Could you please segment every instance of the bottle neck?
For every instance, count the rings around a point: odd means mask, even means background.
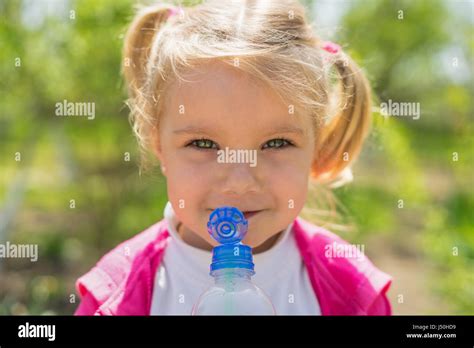
[[[251,281],[251,277],[254,273],[253,271],[249,269],[239,268],[226,268],[222,269],[216,270],[212,272],[212,276],[214,277],[215,281],[216,284],[225,282],[226,281],[231,278],[233,279],[237,279],[250,282]]]

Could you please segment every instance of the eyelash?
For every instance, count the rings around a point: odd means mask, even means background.
[[[217,148],[209,147],[200,147],[195,143],[202,141],[208,141],[212,143],[212,145],[216,145],[212,140],[203,138],[199,138],[201,139],[195,139],[189,142],[186,146],[187,147],[192,147],[200,151],[206,151],[215,149]],[[282,141],[287,144],[285,146],[285,144],[277,147],[273,147],[269,149],[274,149],[278,150],[283,149],[290,146],[294,146],[293,142],[287,139],[283,138],[276,138],[268,141],[264,144],[264,146],[270,142],[275,141]]]

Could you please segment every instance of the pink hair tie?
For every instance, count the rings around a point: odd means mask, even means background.
[[[182,13],[182,9],[179,7],[171,7],[170,9],[169,7],[168,13],[168,17],[172,17],[174,16]]]
[[[322,48],[326,51],[332,54],[336,54],[340,52],[341,51],[341,47],[337,44],[330,41],[326,41],[324,42],[323,43]]]

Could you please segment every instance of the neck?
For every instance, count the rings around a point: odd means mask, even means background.
[[[254,248],[252,248],[252,253],[254,254],[258,254],[264,252],[268,250],[274,246],[281,235],[282,235],[283,231],[280,231],[275,235],[266,240],[265,242],[258,246]]]
[[[177,227],[177,231],[183,241],[187,244],[200,249],[208,251],[212,251],[213,247],[212,245],[195,233],[187,228],[180,222]]]

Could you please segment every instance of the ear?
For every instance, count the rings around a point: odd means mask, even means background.
[[[154,137],[152,142],[153,152],[157,158],[160,163],[161,170],[163,175],[166,177],[166,162],[164,158],[161,144],[158,137]]]
[[[317,161],[315,160],[313,160],[310,171],[310,177],[314,179],[317,179],[321,174],[320,170],[317,164]]]
[[[321,173],[321,168],[320,168],[318,159],[319,155],[319,148],[317,143],[315,142],[314,146],[313,147],[313,152],[311,165],[310,172],[310,177],[314,179],[317,179]]]

